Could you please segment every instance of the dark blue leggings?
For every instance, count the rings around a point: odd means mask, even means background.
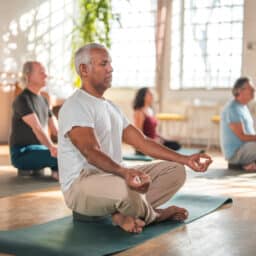
[[[58,169],[57,158],[51,156],[49,149],[46,146],[42,145],[28,145],[26,146],[14,146],[10,148],[11,157],[11,161],[14,166],[19,169],[24,170],[38,170],[46,167],[50,167],[53,171],[58,171]]]

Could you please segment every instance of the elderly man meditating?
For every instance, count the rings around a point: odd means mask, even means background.
[[[104,92],[111,86],[112,74],[113,70],[110,56],[106,48],[99,44],[92,43],[80,48],[75,55],[75,63],[76,69],[82,81],[82,87],[75,92],[64,104],[60,111],[59,118],[59,145],[58,158],[61,186],[66,203],[74,212],[88,216],[102,216],[111,215],[113,223],[119,226],[125,231],[137,233],[141,232],[144,226],[154,222],[160,222],[168,219],[182,221],[189,215],[186,209],[174,205],[164,209],[157,208],[168,200],[179,190],[185,180],[185,164],[196,171],[204,172],[212,160],[207,154],[196,154],[189,156],[184,156],[173,151],[144,136],[139,130],[132,125],[118,108],[110,101],[104,98]],[[122,164],[122,141],[133,146],[139,151],[156,158],[164,160],[156,163],[128,168]]]
[[[42,89],[45,87],[47,75],[42,64],[36,61],[28,61],[23,66],[23,70],[22,72],[24,83],[26,87],[16,98],[13,103],[13,107],[12,126],[10,138],[10,151],[12,164],[23,174],[32,170],[36,173],[37,170],[47,167],[52,168],[52,177],[56,180],[58,180],[57,148],[52,141],[48,133],[48,129],[51,133],[51,134],[57,136],[58,129],[57,122],[50,109],[47,101],[41,94]]]
[[[224,108],[222,112],[221,119],[221,147],[226,159],[229,163],[229,167],[237,167],[241,166],[245,171],[256,171],[256,135],[254,127],[254,123],[253,118],[247,106],[247,105],[254,97],[254,92],[255,88],[252,82],[249,78],[245,77],[240,77],[235,83],[233,87],[232,91],[234,98],[227,103]]]

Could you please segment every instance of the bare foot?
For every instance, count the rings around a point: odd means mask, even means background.
[[[134,218],[129,216],[125,216],[120,213],[116,213],[112,215],[112,222],[117,225],[125,231],[127,232],[138,233],[142,232],[144,225],[145,227],[145,222],[138,218]]]
[[[244,165],[243,168],[245,171],[250,172],[255,172],[256,170],[256,163],[252,162],[254,163],[247,164],[249,165]]]
[[[188,211],[184,208],[179,207],[175,206],[171,206],[165,209],[155,209],[156,212],[160,214],[159,215],[156,220],[156,222],[160,222],[162,221],[169,220],[184,221],[188,216]]]

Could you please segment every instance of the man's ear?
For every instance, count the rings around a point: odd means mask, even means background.
[[[28,74],[24,74],[22,77],[23,82],[26,84],[28,83],[29,79]]]
[[[88,74],[88,66],[85,64],[80,64],[79,69],[81,77],[82,76],[87,76]]]

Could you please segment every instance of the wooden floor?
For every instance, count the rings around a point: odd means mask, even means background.
[[[183,190],[186,192],[215,195],[225,195],[233,198],[233,204],[224,207],[196,221],[168,233],[146,242],[136,247],[118,254],[122,256],[162,255],[161,256],[173,255],[177,256],[192,255],[215,255],[225,256],[232,255],[251,256],[256,255],[256,244],[255,240],[256,234],[256,173],[231,173],[223,171],[226,165],[219,152],[213,152],[214,162],[207,175],[198,175],[195,177],[188,170],[188,178]],[[0,230],[8,230],[47,222],[70,214],[70,210],[66,208],[61,194],[58,187],[51,189],[36,191],[8,197],[0,198]],[[8,167],[9,162],[2,166]],[[0,149],[0,153],[3,155],[3,149]]]

